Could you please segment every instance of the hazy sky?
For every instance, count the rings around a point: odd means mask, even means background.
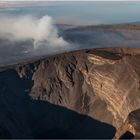
[[[53,17],[58,23],[75,24],[81,25],[86,24],[111,24],[118,23],[135,22],[140,21],[140,1],[130,2],[129,1],[125,2],[117,1],[119,2],[100,2],[102,1],[98,2],[92,1],[94,2],[40,2],[32,4],[30,2],[30,5],[21,3],[22,4],[15,4],[17,3],[12,4],[8,2],[4,5],[5,9],[1,3],[0,9],[0,15],[4,16],[11,15],[9,16],[16,15],[25,15],[29,14],[37,16],[42,16],[48,14],[48,15]]]

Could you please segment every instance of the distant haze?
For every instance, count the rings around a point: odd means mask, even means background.
[[[56,1],[50,2],[36,2],[31,1],[29,2],[22,2],[16,1],[12,2],[0,1],[0,66],[10,64],[17,63],[21,61],[41,57],[45,55],[50,55],[67,51],[91,48],[108,47],[139,47],[140,41],[140,31],[130,30],[113,29],[111,25],[112,31],[105,28],[96,28],[81,27],[78,25],[84,25],[107,24],[128,23],[140,21],[140,2],[103,2],[54,2]],[[78,26],[77,28],[71,29],[71,27],[75,27],[74,25]]]
[[[25,15],[30,14],[32,15],[41,17],[47,14],[53,17],[57,23],[74,24],[78,25],[97,24],[109,24],[124,23],[135,22],[140,21],[140,1],[107,1],[109,2],[102,1],[96,2],[98,1],[83,2],[79,1],[75,2],[54,2],[56,1],[50,2],[45,1],[43,2],[33,2],[29,1],[31,2],[1,2],[0,5],[0,15]]]

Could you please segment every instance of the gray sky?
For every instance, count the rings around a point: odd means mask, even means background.
[[[37,16],[42,16],[47,14],[53,17],[58,23],[75,24],[81,25],[86,24],[111,24],[118,23],[135,22],[140,21],[140,1],[136,1],[134,2],[126,1],[127,2],[121,1],[116,2],[114,1],[107,1],[109,2],[101,1],[99,2],[95,1],[85,2],[87,1],[80,2],[76,1],[66,2],[54,2],[56,1],[50,2],[34,2],[36,3],[28,2],[5,2],[1,1],[0,4],[0,15],[5,15],[3,16],[11,15],[9,16],[16,15],[24,15],[31,14]]]

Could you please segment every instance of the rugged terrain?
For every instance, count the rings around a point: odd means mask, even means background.
[[[38,60],[5,67],[1,67],[0,71],[0,138],[140,138],[140,126],[139,122],[140,116],[140,48],[102,48],[98,49],[84,50],[60,54],[48,57]]]

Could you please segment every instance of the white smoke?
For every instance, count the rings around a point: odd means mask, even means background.
[[[13,17],[4,18],[6,17],[0,17],[0,36],[6,38],[10,40],[28,40],[32,39],[34,42],[34,47],[35,49],[40,47],[42,43],[44,46],[57,47],[65,47],[69,46],[69,42],[68,44],[63,38],[58,35],[58,31],[54,23],[53,19],[49,16],[46,15],[39,19],[35,17],[31,16],[27,15],[29,16]]]

